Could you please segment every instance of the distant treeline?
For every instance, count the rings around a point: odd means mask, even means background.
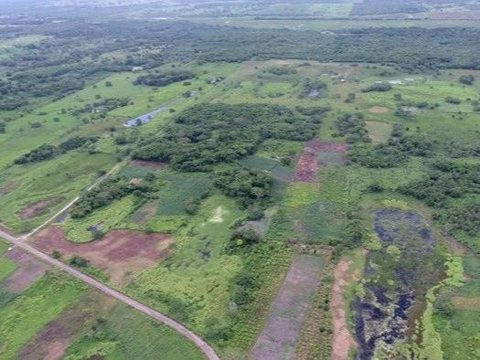
[[[216,26],[186,22],[168,22],[128,20],[106,20],[94,23],[76,19],[64,22],[30,25],[8,30],[8,36],[34,34],[49,36],[37,44],[31,44],[16,48],[16,53],[0,61],[0,67],[7,76],[0,81],[0,110],[13,110],[26,105],[33,97],[45,97],[60,98],[112,72],[129,71],[136,67],[148,69],[170,62],[239,62],[255,59],[291,59],[314,60],[325,62],[380,63],[393,64],[405,70],[414,72],[450,68],[480,69],[480,48],[478,44],[480,29],[474,28],[376,28],[343,30],[339,32],[320,33],[313,31],[297,31],[285,29],[253,29]],[[150,77],[137,80],[144,83],[165,83],[164,79],[155,79]],[[123,56],[110,56],[117,51]]]

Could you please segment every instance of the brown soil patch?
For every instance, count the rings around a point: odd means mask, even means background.
[[[111,310],[116,303],[111,299],[96,292],[92,291],[85,297],[75,303],[64,311],[54,320],[47,325],[18,352],[19,359],[26,360],[58,360],[63,358],[67,349],[82,329],[93,326],[97,318],[102,317],[106,312]]]
[[[343,143],[328,142],[324,141],[312,140],[305,145],[304,151],[297,164],[295,177],[295,181],[302,182],[317,182],[317,174],[319,170],[319,156],[323,153],[333,153],[344,154],[347,150],[347,145]]]
[[[49,254],[56,250],[60,252],[65,260],[75,255],[80,256],[90,261],[91,265],[100,269],[109,274],[113,283],[123,283],[127,279],[128,273],[138,273],[148,267],[155,265],[161,260],[171,255],[172,237],[168,235],[155,233],[149,234],[143,232],[131,230],[117,230],[111,231],[102,239],[94,242],[83,244],[75,244],[66,240],[64,232],[62,228],[58,226],[50,226],[39,232],[35,237],[33,242],[36,247],[42,251]]]
[[[480,298],[479,298],[454,297],[452,300],[453,304],[456,309],[463,310],[469,310],[480,311]]]
[[[18,264],[17,270],[8,277],[4,282],[5,289],[13,293],[20,293],[26,289],[37,280],[41,278],[49,268],[47,265],[28,254],[19,249],[14,247],[9,251],[7,252],[7,256]]]
[[[379,106],[374,106],[369,109],[369,112],[379,114],[381,114],[387,113],[391,110],[385,107]]]
[[[287,276],[281,289],[270,310],[269,318],[265,327],[258,339],[251,353],[251,358],[259,360],[295,359],[295,347],[301,335],[302,329],[306,319],[310,312],[315,295],[318,290],[321,277],[323,272],[324,262],[324,258],[308,255],[300,255],[295,258],[288,272]]]
[[[334,282],[332,290],[332,298],[331,303],[333,339],[332,340],[332,360],[348,360],[350,350],[356,347],[356,343],[349,331],[346,310],[346,305],[343,296],[343,292],[355,276],[349,275],[349,269],[353,262],[342,259],[338,264],[334,272]]]
[[[157,170],[166,168],[168,165],[168,163],[166,162],[147,161],[139,160],[135,160],[130,163],[130,164],[134,166],[146,168],[154,170]]]
[[[58,203],[62,200],[57,198],[58,199],[47,199],[36,202],[29,205],[25,208],[22,210],[20,215],[23,220],[26,220],[34,218],[43,214],[47,212],[50,207]]]
[[[17,182],[13,181],[9,181],[1,188],[0,189],[0,194],[7,194],[11,192],[17,188],[18,184]]]

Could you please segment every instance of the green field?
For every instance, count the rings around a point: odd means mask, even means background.
[[[11,4],[0,20],[0,228],[20,236],[42,225],[49,235],[47,222],[76,197],[80,200],[52,223],[77,248],[96,242],[113,262],[90,267],[91,259],[75,258],[75,267],[110,284],[108,275],[120,270],[125,278],[112,286],[183,324],[209,343],[223,359],[248,359],[257,340],[285,336],[286,351],[301,359],[343,357],[368,359],[413,358],[439,360],[480,358],[480,297],[479,260],[480,92],[478,3],[448,5],[444,1],[352,0],[286,2],[282,1],[186,2],[167,3],[95,0],[95,7],[68,0],[46,0],[40,5]],[[205,359],[198,347],[172,330],[94,291],[66,275],[51,270],[17,294],[7,290],[12,275],[28,270],[28,259],[9,259],[9,245],[0,241],[0,359],[45,358],[58,347],[59,357],[69,360],[164,359]],[[277,314],[273,302],[282,303],[281,288],[294,259],[303,256],[321,256],[325,266],[317,293],[311,295],[314,308],[296,335],[278,325],[272,335],[267,325]],[[118,232],[132,248],[117,249],[101,238],[114,230],[135,230]],[[336,284],[346,284],[341,293],[346,304],[333,304]],[[347,347],[339,329],[348,329],[357,346]],[[22,240],[40,248],[41,236],[25,236]],[[59,258],[64,261],[78,255],[65,248]],[[335,270],[348,262],[344,280]],[[137,120],[157,110],[156,114],[144,124]]]

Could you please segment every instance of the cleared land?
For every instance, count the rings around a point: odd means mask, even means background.
[[[252,357],[261,360],[277,360],[280,353],[282,358],[289,359],[294,358],[294,353],[296,345],[301,333],[304,322],[310,311],[315,293],[316,293],[323,268],[324,261],[321,257],[301,255],[295,257],[286,277],[285,281],[271,308],[268,321],[260,336],[252,350]]]
[[[133,274],[137,274],[147,268],[157,264],[160,260],[170,256],[172,252],[171,248],[172,240],[170,236],[161,234],[148,234],[132,230],[115,230],[111,231],[100,241],[84,244],[74,244],[66,240],[63,229],[58,226],[52,226],[44,229],[35,235],[32,243],[40,250],[48,254],[58,251],[64,259],[69,259],[74,256],[80,256],[88,260],[90,264],[104,271],[109,275],[112,282],[117,284],[121,283],[127,279],[129,273]]]

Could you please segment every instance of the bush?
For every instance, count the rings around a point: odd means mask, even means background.
[[[467,85],[473,85],[473,84],[475,81],[475,79],[473,75],[463,75],[459,78],[459,82],[462,84]]]
[[[150,86],[161,87],[166,86],[173,83],[182,81],[194,78],[195,74],[189,71],[180,70],[178,71],[171,71],[159,74],[150,74],[138,77],[134,82],[135,85],[145,85]]]
[[[89,261],[86,259],[82,257],[78,256],[74,256],[69,260],[69,264],[72,266],[78,267],[80,268],[84,268],[89,266]]]
[[[393,88],[391,84],[387,83],[377,83],[361,90],[365,93],[370,92],[385,92],[389,91]]]
[[[238,199],[242,206],[246,207],[254,205],[258,207],[265,204],[271,197],[273,181],[272,177],[268,173],[255,170],[250,170],[243,168],[230,168],[232,169],[223,170],[215,172],[215,180],[213,184],[228,196]]]

